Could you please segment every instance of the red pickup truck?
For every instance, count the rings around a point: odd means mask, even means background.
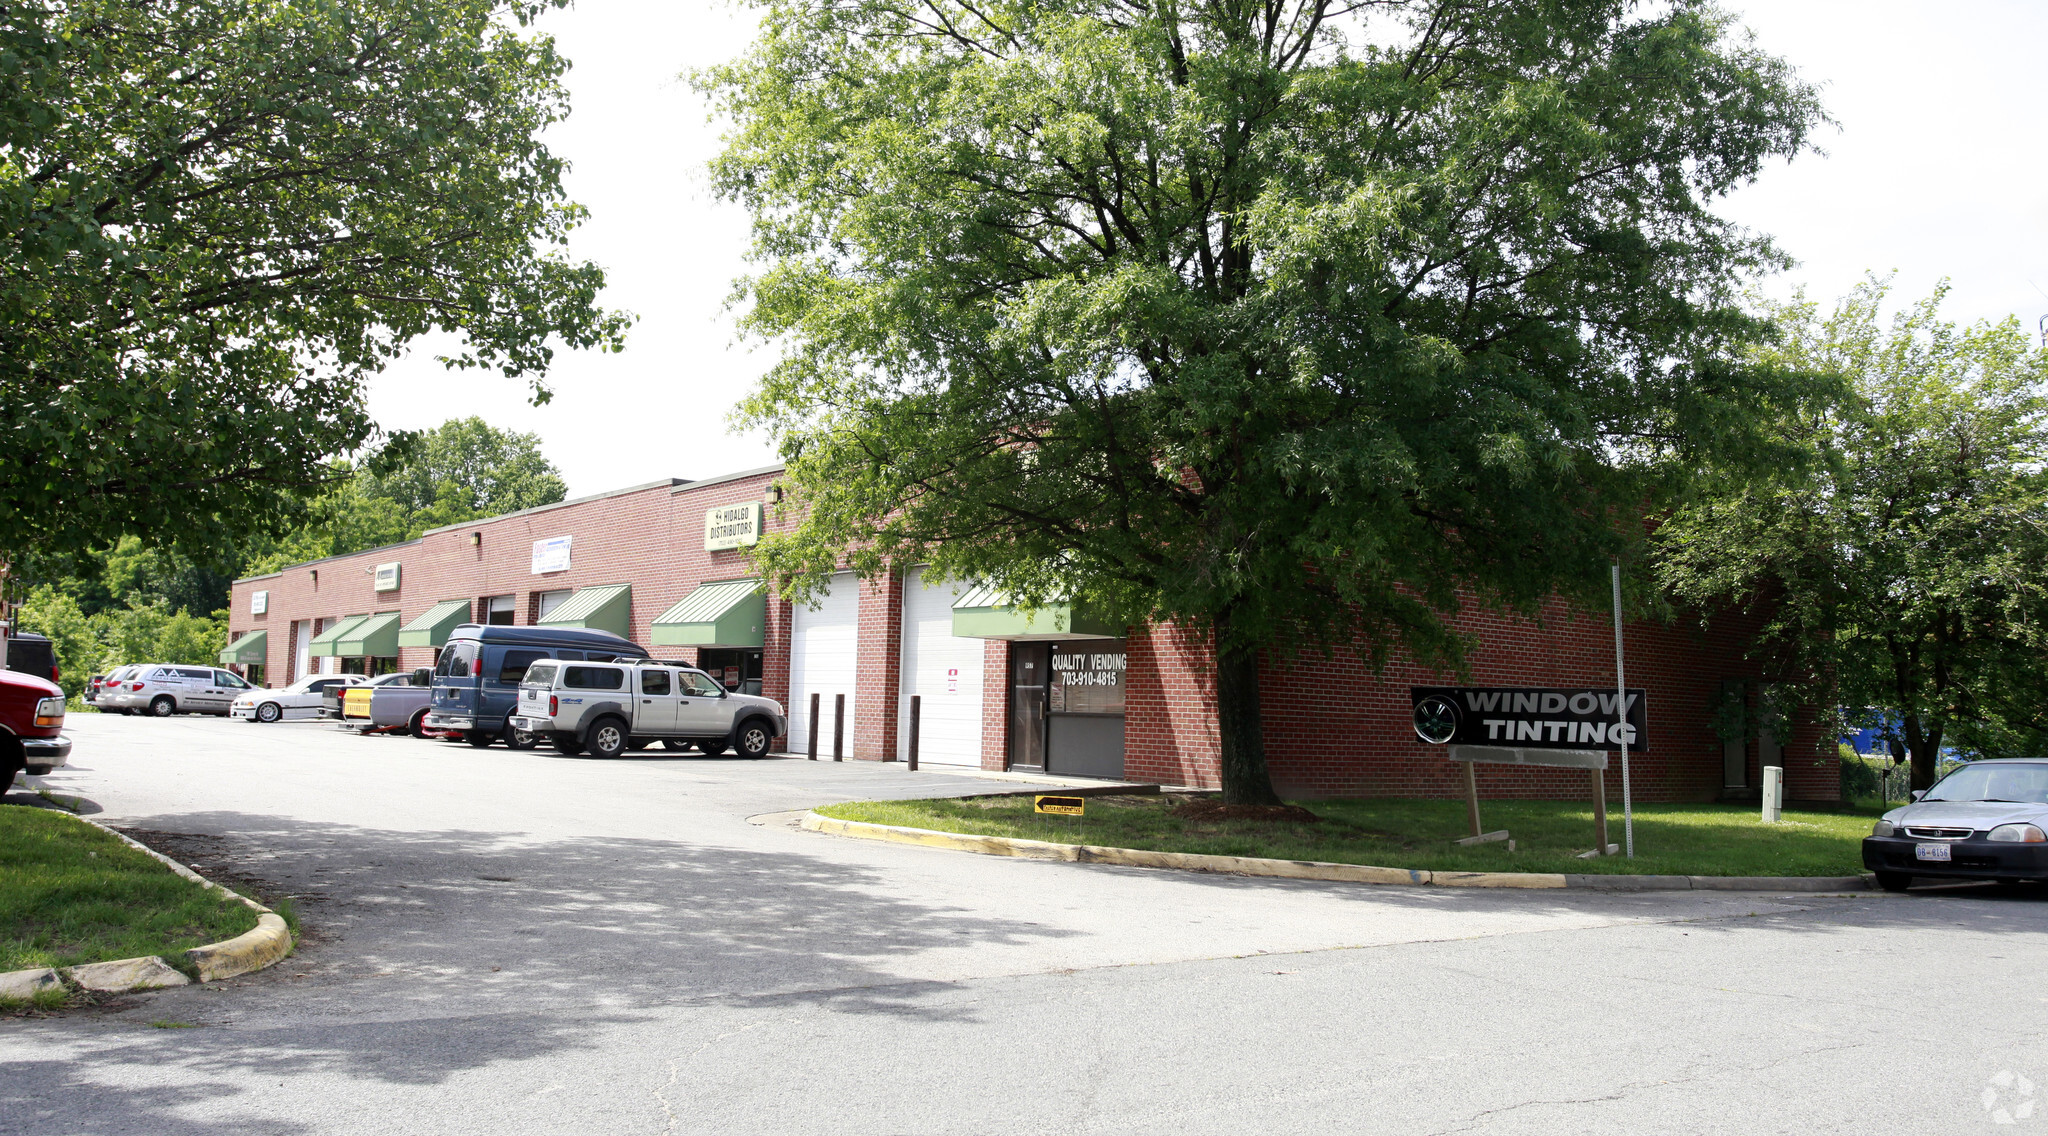
[[[71,741],[61,734],[66,707],[64,694],[56,684],[38,676],[0,669],[0,793],[4,793],[22,768],[41,776],[67,763]]]

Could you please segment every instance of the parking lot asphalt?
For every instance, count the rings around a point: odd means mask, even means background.
[[[1899,896],[1451,891],[1259,880],[1000,859],[821,836],[747,818],[843,799],[984,792],[1013,786],[902,766],[646,754],[609,762],[392,737],[354,738],[323,724],[83,716],[73,717],[74,765],[47,780],[209,872],[252,881],[269,900],[289,897],[305,928],[299,954],[265,973],[47,1019],[0,1021],[0,1133],[297,1133],[1866,1132],[1876,1124],[1943,1132],[2048,1129],[2048,996],[2036,979],[2048,957],[2048,899],[1957,887]]]

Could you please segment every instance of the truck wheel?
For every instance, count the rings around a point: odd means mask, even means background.
[[[523,751],[535,749],[539,742],[539,738],[536,734],[514,728],[508,724],[504,733],[503,739],[508,749],[516,751]]]
[[[273,702],[265,702],[257,707],[255,713],[256,720],[265,723],[275,723],[281,719],[281,707]]]
[[[17,740],[10,738],[0,739],[0,796],[4,796],[12,787],[16,776],[24,767],[24,760]]]
[[[684,739],[678,738],[667,738],[663,743],[665,749],[671,752],[687,752],[691,747],[691,743]]]
[[[607,717],[599,720],[586,735],[586,750],[593,757],[610,759],[618,757],[626,748],[628,737],[624,723],[617,718]]]
[[[736,734],[736,748],[740,756],[749,759],[759,759],[766,756],[772,746],[772,737],[769,732],[769,727],[759,719],[750,719],[742,724]]]
[[[727,741],[723,739],[714,739],[712,740],[701,740],[695,743],[698,750],[707,756],[718,756],[723,754],[727,751],[728,745]]]
[[[174,699],[167,695],[160,695],[151,702],[149,708],[151,715],[158,717],[169,717],[176,713],[176,705]]]
[[[645,738],[631,738],[626,746],[629,751],[637,752],[642,751],[649,747],[652,743],[653,739]]]
[[[485,748],[491,745],[496,739],[493,735],[479,730],[470,730],[463,734],[464,740],[474,748]]]
[[[1905,892],[1910,884],[1911,876],[1906,873],[1886,871],[1874,872],[1877,884],[1885,891],[1899,893]]]
[[[567,756],[575,756],[581,753],[583,748],[572,733],[554,733],[550,739],[552,745],[560,753]]]
[[[407,728],[413,737],[423,739],[428,736],[425,720],[429,712],[426,708],[414,713]]]

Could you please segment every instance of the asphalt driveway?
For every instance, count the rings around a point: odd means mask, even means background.
[[[2023,1130],[2021,1083],[2048,1085],[2048,997],[2034,991],[2048,952],[2048,901],[1969,888],[1902,897],[1478,892],[1250,880],[999,859],[823,837],[747,818],[847,798],[989,792],[990,781],[898,766],[646,754],[611,762],[392,738],[355,738],[322,725],[76,716],[76,765],[49,779],[202,868],[290,898],[308,930],[298,955],[266,973],[53,1019],[0,1022],[0,1132],[75,1133],[1428,1132],[1867,1131],[1875,1120],[1936,1131]],[[1900,1028],[1934,1007],[1951,1044],[1906,1044]]]

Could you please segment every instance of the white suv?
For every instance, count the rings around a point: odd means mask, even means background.
[[[251,689],[250,684],[232,673],[214,667],[172,664],[145,664],[133,668],[124,679],[104,686],[96,705],[104,709],[146,713],[160,718],[182,713],[204,713],[226,715],[235,698]]]
[[[514,729],[549,739],[560,752],[608,758],[660,741],[671,751],[693,747],[711,757],[732,749],[747,758],[762,758],[770,752],[773,739],[787,732],[782,706],[767,698],[731,693],[702,671],[678,664],[657,662],[605,663],[544,659],[530,664],[520,685],[517,709],[507,722]]]

